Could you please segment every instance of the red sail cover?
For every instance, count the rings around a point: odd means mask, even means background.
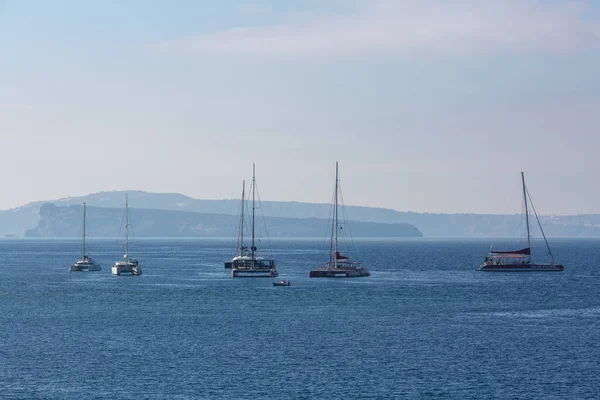
[[[349,259],[349,257],[343,256],[338,252],[336,251],[334,254],[335,261],[336,260],[345,260]]]
[[[502,254],[525,255],[529,255],[531,254],[530,247],[519,250],[511,251],[491,251],[492,254]]]

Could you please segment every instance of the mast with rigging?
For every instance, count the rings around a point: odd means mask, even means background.
[[[126,198],[125,219],[125,248],[126,246],[125,259],[126,263],[130,262],[129,261],[128,250],[128,244],[129,246],[128,239],[128,231],[129,223],[128,202],[128,195],[126,192]]]
[[[521,170],[522,183],[522,187],[524,200],[526,223],[528,248],[530,249],[531,247],[531,241],[530,228],[528,215],[528,213],[527,191],[524,178],[524,174]],[[530,254],[528,258],[529,260],[530,258]]]
[[[87,258],[86,255],[86,204],[84,201],[83,206],[83,239],[82,259],[84,260]]]
[[[243,180],[243,185],[241,201],[241,205],[240,234],[240,241],[239,245],[240,255],[243,254],[244,248],[244,211],[245,203],[244,205],[245,197],[245,180]]]
[[[256,251],[255,242],[255,188],[256,184],[255,179],[255,165],[253,162],[253,166],[252,189],[252,212],[251,235],[251,259],[252,265],[256,265],[255,258],[255,249]]]
[[[335,184],[334,207],[334,224],[333,228],[335,233],[333,237],[334,263],[334,267],[337,268],[337,259],[338,231],[338,200],[339,180],[339,176],[338,163],[336,160],[336,173]]]

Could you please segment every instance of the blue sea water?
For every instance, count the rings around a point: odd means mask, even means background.
[[[122,257],[122,244],[114,240],[91,241],[92,256],[103,264],[102,272],[70,273],[67,267],[78,258],[79,243],[75,240],[0,240],[0,399],[54,399],[242,399],[265,398],[315,399],[423,398],[582,399],[599,397],[598,380],[600,353],[600,240],[552,240],[554,253],[567,269],[562,273],[484,273],[474,271],[489,249],[490,240],[418,240],[356,241],[356,252],[372,273],[371,278],[341,279],[308,279],[309,270],[326,260],[327,245],[320,241],[274,241],[272,245],[282,278],[292,280],[292,287],[273,287],[270,279],[232,279],[221,263],[232,256],[232,240],[137,240],[134,250],[144,269],[141,277],[111,277],[110,265]]]

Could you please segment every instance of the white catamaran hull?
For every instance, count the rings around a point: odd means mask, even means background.
[[[98,264],[82,265],[73,264],[69,270],[70,271],[75,272],[88,271],[88,272],[95,271],[99,271],[103,269]]]
[[[112,266],[111,270],[112,274],[118,276],[124,274],[133,275],[137,275],[135,276],[141,275],[142,271],[138,263],[128,262],[129,263],[123,262],[119,262]]]
[[[257,277],[274,277],[278,276],[278,272],[273,269],[238,269],[234,268],[232,271],[232,277],[248,277],[252,278]]]
[[[72,265],[71,264],[70,271],[74,272],[89,271],[98,271],[102,270],[100,265],[95,263],[93,264],[81,264],[77,263]]]

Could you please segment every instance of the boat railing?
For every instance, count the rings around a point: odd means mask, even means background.
[[[485,258],[484,263],[486,265],[498,265],[517,264],[521,264],[523,265],[530,264],[530,259],[525,256],[514,256],[516,255],[504,256],[496,254],[489,256]]]
[[[343,261],[338,260],[337,263],[333,261],[325,263],[328,269],[329,268],[363,268],[363,266],[361,262],[356,261],[342,260]]]
[[[243,259],[239,260],[234,260],[232,266],[239,269],[241,268],[245,269],[258,268],[268,268],[270,269],[275,268],[275,264],[273,260],[269,260],[255,259],[256,260],[248,259]]]

